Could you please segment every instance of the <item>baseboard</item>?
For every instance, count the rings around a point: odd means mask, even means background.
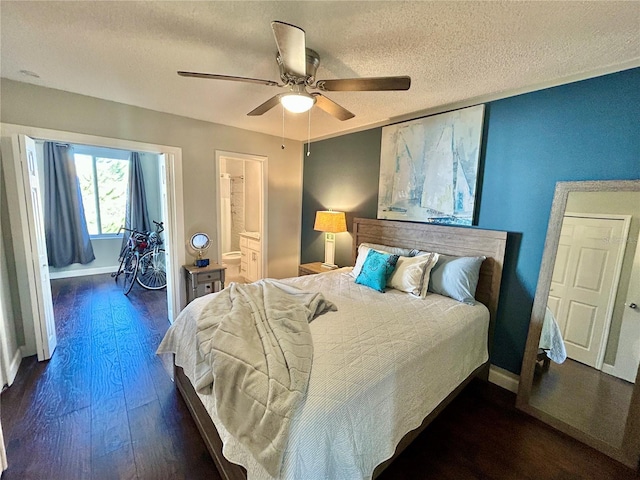
[[[24,358],[35,355],[38,353],[35,350],[35,346],[33,351],[31,351],[28,347],[24,345],[19,347],[21,355],[21,358]]]
[[[519,376],[511,372],[501,368],[494,365],[490,365],[489,376],[488,381],[514,393],[517,393],[519,384]]]
[[[8,372],[7,384],[10,386],[14,381],[16,377],[23,357],[22,352],[20,348],[18,348],[15,353],[8,367]]]
[[[82,269],[77,269],[65,271],[57,272],[50,272],[50,279],[56,279],[76,277],[94,275],[116,272],[119,268],[118,264],[113,266],[99,267],[94,268]]]

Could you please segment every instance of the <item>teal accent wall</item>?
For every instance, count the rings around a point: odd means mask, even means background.
[[[477,227],[509,231],[509,237],[491,363],[515,373],[520,370],[542,255],[548,220],[556,181],[640,179],[640,67],[621,72],[487,103],[480,166],[481,170],[476,209]],[[310,157],[305,158],[303,184],[303,208],[301,248],[303,262],[321,260],[323,255],[322,235],[312,229],[315,210],[321,207],[343,208],[356,216],[375,218],[377,209],[377,190],[381,128],[312,143]],[[336,258],[339,264],[351,264],[351,237],[347,234],[339,234],[349,238],[337,245]],[[354,212],[348,209],[349,205],[358,205]]]

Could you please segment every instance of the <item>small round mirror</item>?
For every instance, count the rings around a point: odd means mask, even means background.
[[[193,249],[197,251],[204,251],[209,247],[211,242],[209,236],[205,233],[195,233],[190,240],[190,244]]]

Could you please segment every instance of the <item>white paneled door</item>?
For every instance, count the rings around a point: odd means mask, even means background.
[[[549,307],[555,315],[563,335],[568,357],[598,369],[602,368],[605,349],[624,251],[624,239],[628,230],[628,223],[624,219],[606,218],[597,218],[567,215],[564,218],[548,302]]]
[[[31,257],[31,263],[28,267],[33,268],[33,275],[28,275],[35,280],[30,284],[34,321],[37,355],[39,361],[50,359],[57,344],[56,332],[48,265],[48,261],[44,227],[43,207],[36,158],[36,145],[33,139],[24,135],[18,135],[23,176],[26,195],[26,205],[30,243],[26,249],[30,249]]]
[[[8,467],[8,464],[6,456],[5,447],[3,438],[2,427],[0,423],[0,476],[4,470]]]

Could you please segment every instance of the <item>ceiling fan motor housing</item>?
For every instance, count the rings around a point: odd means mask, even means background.
[[[306,48],[306,77],[299,77],[286,71],[285,68],[284,63],[279,53],[276,53],[276,58],[280,73],[281,80],[287,85],[296,84],[304,84],[310,87],[315,81],[315,75],[320,63],[320,57],[318,53],[310,48]]]

